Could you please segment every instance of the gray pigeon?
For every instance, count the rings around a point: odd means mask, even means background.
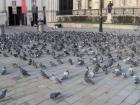
[[[47,79],[51,78],[45,73],[45,72],[41,70],[40,72],[43,77]]]
[[[7,91],[7,89],[5,89],[5,90],[1,92],[0,96],[0,100],[1,99],[5,98]]]
[[[21,72],[23,76],[31,76],[27,71],[22,68],[21,67],[20,72]]]
[[[54,92],[50,94],[50,99],[53,99],[54,100],[58,98],[61,94],[60,92]]]

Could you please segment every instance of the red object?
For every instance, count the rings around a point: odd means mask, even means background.
[[[25,14],[26,12],[26,0],[22,0],[22,14]]]

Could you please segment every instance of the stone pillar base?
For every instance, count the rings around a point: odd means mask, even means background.
[[[107,14],[107,19],[105,23],[112,23],[112,14],[110,13]]]

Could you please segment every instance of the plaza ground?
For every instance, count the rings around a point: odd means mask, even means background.
[[[0,59],[0,67],[6,66],[10,74],[5,76],[0,76],[0,89],[4,89],[7,88],[8,90],[7,96],[2,100],[0,100],[0,105],[140,105],[140,84],[134,84],[133,82],[133,78],[129,76],[127,77],[129,78],[124,79],[120,76],[121,77],[115,77],[111,72],[112,69],[114,69],[113,67],[109,69],[110,73],[108,75],[104,75],[104,73],[100,70],[99,74],[97,74],[97,76],[94,81],[96,85],[92,85],[85,83],[84,78],[84,74],[86,70],[86,68],[82,66],[72,65],[68,64],[67,60],[68,62],[69,57],[71,57],[74,62],[76,62],[76,57],[75,57],[69,56],[64,59],[62,59],[64,63],[65,64],[57,65],[57,67],[51,67],[49,64],[45,70],[49,75],[53,74],[57,76],[58,78],[62,77],[64,71],[69,70],[70,72],[70,78],[62,83],[61,85],[53,82],[49,80],[45,79],[40,75],[40,70],[42,69],[37,69],[32,66],[29,66],[26,61],[20,60],[19,58],[9,57],[3,57],[1,54]],[[36,29],[35,27],[31,28],[32,27],[9,27],[6,29],[6,33],[11,33],[27,31],[35,31]],[[13,67],[12,63],[16,63],[28,71],[32,75],[29,77],[23,77],[20,72],[18,68]],[[48,65],[50,60],[56,62],[55,59],[48,55],[49,56],[42,56],[41,58],[35,59],[35,61],[40,62],[44,64]],[[62,92],[62,96],[59,100],[54,101],[49,98],[50,93],[55,91],[60,91]],[[139,31],[131,30],[116,30],[105,29],[107,33],[108,32],[114,32],[114,31],[123,33],[132,33],[139,34]],[[119,62],[122,66],[123,71],[127,71],[129,67],[129,66],[122,61],[124,60],[119,61]],[[77,31],[98,31],[98,29],[74,29]],[[138,76],[140,76],[140,68],[139,66],[134,69]],[[73,28],[63,28],[61,29],[56,29],[56,30],[60,31],[65,30],[73,30]],[[45,30],[51,31],[55,31],[55,29],[50,28],[45,28]],[[87,64],[89,63],[86,57],[84,59]]]

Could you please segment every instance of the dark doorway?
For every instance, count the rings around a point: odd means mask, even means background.
[[[60,10],[59,14],[62,15],[71,15],[72,14],[73,4],[73,0],[59,0],[60,4],[59,2],[59,10]]]
[[[21,25],[26,25],[27,23],[27,19],[24,19],[24,15],[23,17],[21,10],[21,7],[17,7],[17,14],[13,14],[12,11],[12,7],[8,7],[9,15],[9,25],[12,26],[18,25],[23,24]],[[25,22],[24,23],[24,21],[25,21]],[[26,24],[25,24],[25,23],[26,23]]]

